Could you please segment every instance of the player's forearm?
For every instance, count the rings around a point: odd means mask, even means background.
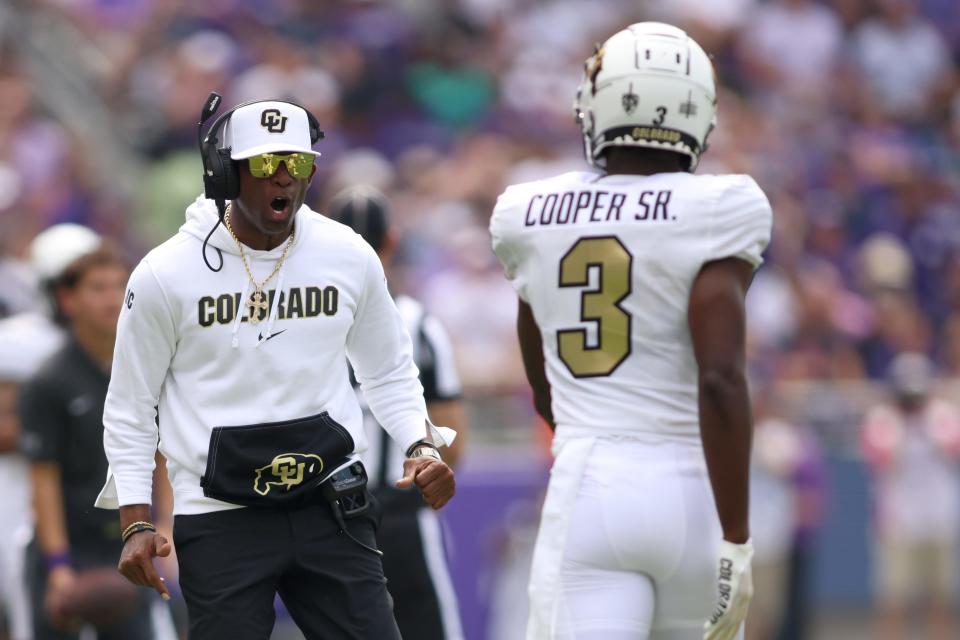
[[[534,390],[534,406],[538,414],[541,416],[551,429],[555,431],[556,426],[552,412],[552,395],[548,384],[545,390]]]
[[[69,552],[69,540],[65,520],[59,467],[52,463],[34,463],[31,468],[32,485],[37,537],[42,552],[47,556],[51,556]]]
[[[552,402],[551,387],[546,373],[541,334],[529,305],[521,300],[518,305],[517,329],[522,359],[527,379],[533,392],[533,401],[535,409],[551,428],[555,430],[555,423],[552,412]]]
[[[700,428],[707,466],[724,537],[728,542],[745,543],[749,537],[749,472],[752,426],[746,380],[742,372],[736,368],[723,371],[717,370],[701,372],[699,383]]]

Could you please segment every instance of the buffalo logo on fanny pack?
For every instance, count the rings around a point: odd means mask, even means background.
[[[313,454],[291,453],[285,453],[275,456],[271,463],[263,467],[256,469],[256,474],[254,482],[254,491],[261,496],[266,496],[274,485],[284,487],[288,491],[293,487],[301,484],[306,480],[319,476],[324,468],[323,460],[320,456]]]

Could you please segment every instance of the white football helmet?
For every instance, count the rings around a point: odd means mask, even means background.
[[[585,72],[574,103],[575,116],[583,134],[586,158],[595,166],[603,168],[603,151],[612,146],[632,146],[674,151],[690,157],[689,171],[694,171],[707,143],[707,137],[716,124],[716,84],[713,66],[706,52],[680,28],[657,22],[643,22],[634,24],[610,37],[585,63]]]

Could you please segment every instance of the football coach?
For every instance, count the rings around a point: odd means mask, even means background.
[[[171,545],[152,525],[150,502],[155,450],[165,455],[174,494],[174,540],[192,640],[267,640],[274,624],[274,597],[278,593],[307,639],[399,639],[375,538],[379,509],[366,488],[366,473],[357,455],[366,449],[361,413],[348,373],[348,360],[377,419],[407,454],[399,487],[417,486],[428,505],[440,509],[455,493],[454,475],[436,451],[453,440],[453,431],[430,425],[408,335],[386,285],[384,272],[375,252],[352,229],[312,212],[303,202],[315,170],[313,146],[323,135],[314,116],[294,103],[271,99],[243,104],[220,115],[201,140],[202,124],[215,113],[220,97],[212,93],[197,125],[206,192],[186,209],[186,222],[176,235],[150,252],[131,274],[120,318],[111,379],[104,411],[104,446],[111,467],[96,506],[119,509],[123,543],[118,569],[131,581],[169,595],[151,560],[171,553]]]

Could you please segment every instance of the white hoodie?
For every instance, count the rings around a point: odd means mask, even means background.
[[[187,219],[178,234],[149,253],[132,273],[119,323],[111,381],[104,409],[104,446],[111,467],[96,506],[106,508],[151,503],[152,474],[158,441],[155,407],[159,407],[159,448],[166,458],[174,493],[176,514],[193,514],[236,508],[231,504],[205,497],[199,483],[206,466],[209,438],[214,427],[265,423],[315,415],[325,410],[352,434],[356,455],[367,448],[360,409],[348,377],[348,357],[374,414],[403,450],[428,435],[422,388],[411,355],[411,343],[388,291],[381,263],[372,248],[349,228],[317,214],[304,205],[296,214],[295,240],[279,273],[265,286],[271,300],[270,315],[257,324],[248,323],[244,307],[236,314],[238,303],[253,292],[234,240],[222,225],[212,234],[206,255],[213,266],[219,265],[218,248],[224,265],[217,273],[206,266],[201,253],[202,242],[218,219],[215,203],[200,196],[187,210]],[[269,251],[244,249],[255,277],[260,281],[272,271],[283,251],[283,244]],[[431,429],[433,441],[442,445],[444,436]]]

